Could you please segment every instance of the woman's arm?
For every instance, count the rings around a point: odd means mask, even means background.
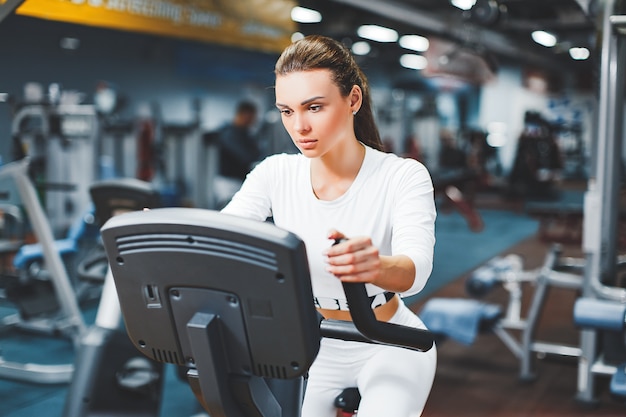
[[[434,233],[435,209],[432,182],[424,166],[414,161],[407,161],[407,165],[395,181],[399,185],[395,199],[386,203],[393,205],[392,232],[392,256],[381,256],[369,237],[353,237],[341,243],[331,247],[326,251],[328,270],[343,281],[371,283],[386,290],[402,293],[406,296],[419,292],[425,285],[432,270],[433,252],[435,240]],[[338,231],[334,230],[327,235],[331,239],[345,239],[346,237]]]

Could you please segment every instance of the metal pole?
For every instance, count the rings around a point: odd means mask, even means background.
[[[51,277],[60,306],[69,324],[75,327],[77,331],[73,340],[77,343],[86,328],[82,314],[79,308],[75,293],[60,256],[54,246],[54,237],[52,231],[36,193],[27,173],[29,160],[25,159],[4,166],[2,170],[13,177],[22,201],[25,206],[34,231],[39,242],[42,246],[46,268],[50,271]]]
[[[624,101],[624,81],[623,70],[620,66],[624,59],[624,46],[621,38],[616,32],[611,21],[611,17],[616,9],[617,0],[606,0],[604,4],[604,12],[602,24],[602,43],[600,71],[599,101],[597,119],[597,145],[595,170],[588,182],[588,188],[585,197],[583,233],[583,249],[586,260],[583,292],[586,297],[597,297],[626,302],[626,289],[611,287],[606,284],[614,281],[617,262],[617,223],[619,219],[619,200],[622,129],[622,116]],[[593,365],[597,358],[597,331],[584,329],[581,333],[581,357],[579,363],[577,396],[579,400],[591,403],[595,402]]]

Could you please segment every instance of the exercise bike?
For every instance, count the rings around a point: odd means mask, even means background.
[[[81,273],[87,274],[89,270],[106,270],[102,292],[94,324],[88,328],[80,343],[75,362],[75,374],[68,391],[63,412],[63,417],[118,416],[153,417],[158,415],[163,378],[163,366],[159,363],[152,363],[139,355],[129,341],[124,331],[114,282],[109,270],[106,254],[102,248],[82,263],[86,266]],[[89,190],[95,210],[96,221],[101,226],[110,218],[121,213],[162,206],[159,191],[149,183],[132,178],[122,178],[100,181],[92,184]]]
[[[101,230],[129,337],[138,350],[153,360],[188,367],[187,378],[196,397],[212,417],[275,417],[300,415],[300,397],[303,378],[318,353],[321,337],[386,344],[427,352],[434,344],[433,335],[429,331],[376,321],[363,284],[345,283],[344,288],[354,322],[323,320],[312,304],[312,291],[304,243],[295,235],[270,224],[231,216],[208,210],[181,208],[170,208],[124,214],[111,218]],[[273,381],[285,382],[272,390]]]

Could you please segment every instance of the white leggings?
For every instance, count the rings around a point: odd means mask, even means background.
[[[358,417],[416,417],[421,415],[433,383],[436,367],[436,347],[425,353],[403,348],[322,338],[320,352],[310,369],[304,399],[302,417],[335,417],[337,412],[334,406],[334,398],[344,389],[350,387],[358,387],[362,397],[358,413]],[[420,328],[426,328],[420,319],[409,309],[403,303],[389,322]]]

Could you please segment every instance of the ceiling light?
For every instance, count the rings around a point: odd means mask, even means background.
[[[403,35],[399,40],[399,45],[403,48],[421,52],[428,50],[429,42],[427,38],[417,35]]]
[[[322,18],[321,13],[315,10],[297,6],[291,10],[291,19],[296,22],[301,23],[317,23],[321,22]]]
[[[291,39],[292,43],[304,38],[304,34],[303,34],[300,32],[296,32],[292,34]]]
[[[573,47],[569,49],[569,53],[572,59],[577,60],[584,60],[588,59],[590,55],[590,51],[586,48],[582,47]]]
[[[400,63],[403,67],[411,69],[420,70],[426,68],[427,64],[427,59],[423,56],[415,54],[405,54],[400,57]]]
[[[476,2],[476,0],[450,0],[451,4],[456,7],[463,10],[469,10],[473,7]]]
[[[531,35],[533,40],[537,43],[546,47],[552,47],[556,45],[557,41],[556,36],[548,32],[544,31],[534,31]]]
[[[398,33],[394,30],[389,28],[383,27],[376,25],[363,25],[358,28],[357,33],[360,37],[371,40],[379,42],[396,42],[398,39]]]
[[[356,55],[367,55],[371,50],[370,44],[364,41],[358,41],[360,42],[355,42],[352,46],[351,51]]]

